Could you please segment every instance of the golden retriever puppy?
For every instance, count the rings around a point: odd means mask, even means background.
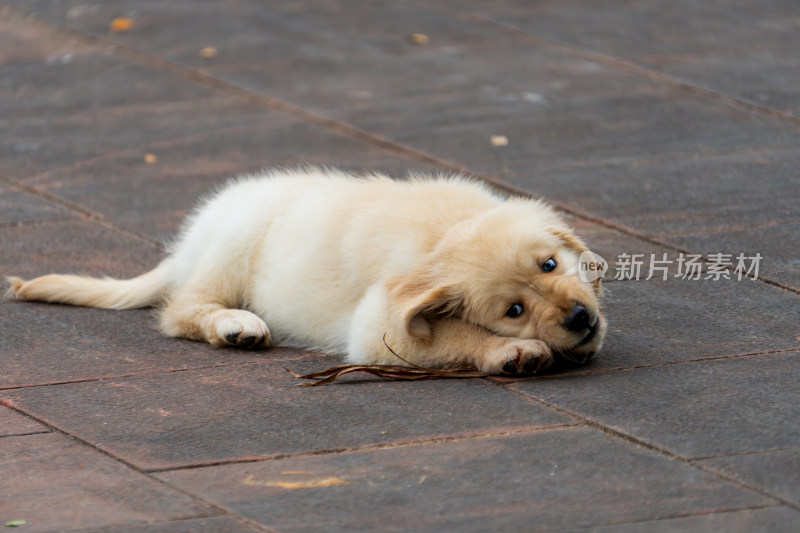
[[[11,295],[21,299],[118,309],[159,306],[161,330],[167,335],[205,341],[217,346],[261,347],[276,343],[344,354],[348,362],[363,364],[402,364],[386,346],[416,365],[441,368],[471,365],[486,373],[531,374],[549,366],[555,353],[581,363],[601,348],[607,325],[598,305],[599,283],[582,282],[578,274],[578,256],[587,249],[555,211],[540,201],[519,198],[504,200],[479,182],[457,177],[410,176],[402,182],[378,175],[357,177],[336,171],[313,168],[292,171],[276,170],[234,180],[202,204],[190,218],[166,259],[152,271],[130,280],[98,279],[71,275],[48,275],[28,281],[9,277]]]

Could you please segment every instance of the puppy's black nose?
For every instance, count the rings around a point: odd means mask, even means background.
[[[572,332],[577,332],[589,328],[590,324],[590,315],[586,308],[580,304],[575,304],[571,309],[569,313],[564,320],[563,324],[566,329]]]

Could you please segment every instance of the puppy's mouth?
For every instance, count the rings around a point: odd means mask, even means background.
[[[600,329],[600,318],[598,315],[592,324],[588,328],[583,338],[576,344],[569,349],[556,352],[556,356],[570,363],[579,365],[587,363],[595,354],[595,351],[580,353],[580,349],[594,341]]]
[[[576,344],[572,349],[578,348],[587,344],[592,341],[595,337],[600,328],[598,327],[600,322],[599,316],[597,316],[594,322],[589,326],[588,331],[578,344]]]

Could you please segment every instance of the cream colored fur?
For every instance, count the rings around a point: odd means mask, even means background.
[[[275,344],[300,346],[344,354],[349,362],[403,364],[384,346],[384,339],[393,350],[417,365],[443,367],[470,364],[488,373],[536,372],[550,364],[554,352],[581,361],[600,349],[606,326],[598,307],[599,286],[581,281],[577,274],[577,256],[585,247],[554,210],[541,202],[527,199],[502,199],[478,182],[456,177],[411,177],[406,181],[395,181],[383,176],[354,177],[341,172],[312,168],[292,171],[277,170],[232,181],[198,208],[165,260],[152,271],[131,280],[96,279],[76,276],[49,275],[27,281],[9,277],[11,294],[17,298],[116,309],[159,306],[162,331],[168,335],[206,341],[218,346],[254,347]],[[568,331],[562,323],[576,302],[585,306],[593,321],[593,333]],[[544,272],[541,264],[552,256],[559,264],[553,272]],[[507,309],[518,302],[524,312],[518,317],[506,317]]]

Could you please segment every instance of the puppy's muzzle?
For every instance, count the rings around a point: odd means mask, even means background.
[[[571,309],[569,313],[565,318],[563,322],[564,328],[571,332],[578,332],[591,328],[591,316],[586,307],[579,303],[576,303]],[[596,318],[595,320],[595,328],[596,326]]]
[[[571,362],[578,364],[583,364],[587,362],[596,354],[593,350],[585,353],[575,353],[575,350],[579,349],[593,341],[599,331],[600,320],[599,316],[592,317],[588,310],[582,304],[578,303],[573,306],[569,313],[565,318],[562,325],[566,329],[571,332],[583,335],[580,341],[567,353],[562,352],[558,354],[563,358]]]

